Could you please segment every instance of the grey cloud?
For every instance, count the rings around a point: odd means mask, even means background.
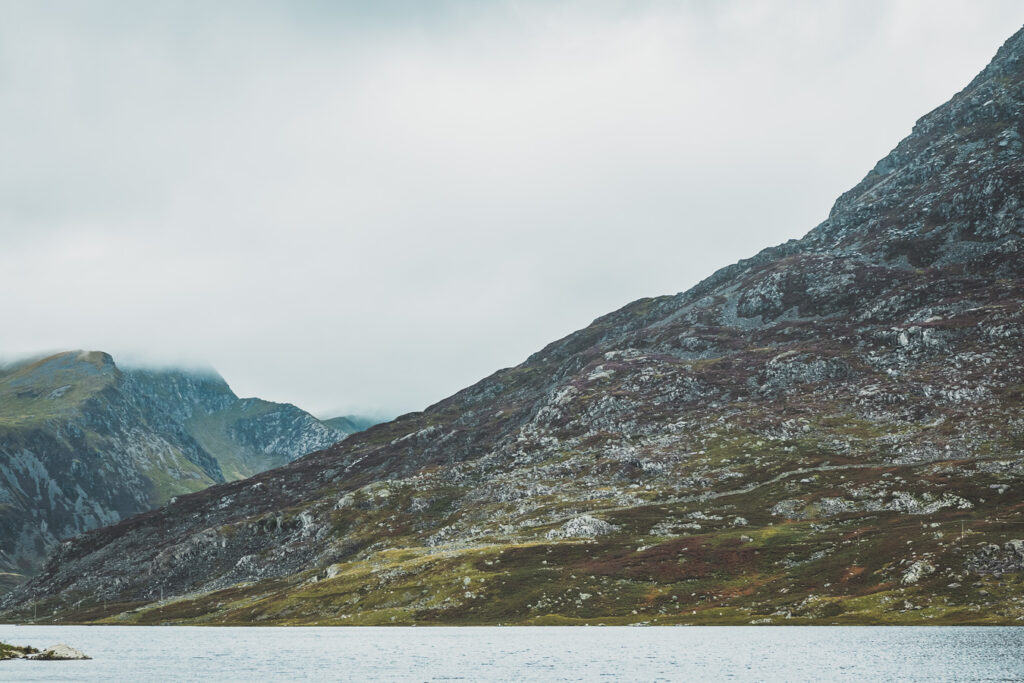
[[[827,214],[830,204],[908,132],[914,120],[964,85],[1024,19],[1024,5],[1006,1],[874,2],[230,2],[8,2],[0,2],[0,220],[0,354],[83,346],[163,362],[212,363],[239,392],[292,402],[319,412],[374,410],[393,413],[425,406],[631,300],[685,289],[718,267],[809,230]]]

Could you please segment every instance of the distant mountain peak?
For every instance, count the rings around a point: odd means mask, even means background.
[[[321,420],[326,424],[347,434],[352,434],[363,431],[376,424],[379,424],[383,420],[357,415],[344,415]]]
[[[838,198],[827,219],[800,242],[802,249],[870,258],[911,268],[974,260],[1012,240],[1019,230],[1018,191],[1021,180],[1022,121],[1024,117],[1024,91],[1021,84],[1024,71],[1024,28],[1006,41],[986,68],[949,101],[917,120],[910,135],[879,161],[861,182]]]
[[[16,361],[6,366],[7,372],[19,372],[23,373],[73,371],[87,372],[91,374],[98,372],[114,372],[117,368],[113,359],[108,353],[98,351],[68,350],[37,357],[32,357]]]
[[[77,361],[87,362],[99,368],[104,368],[115,367],[114,358],[109,354],[102,351],[87,351],[79,350],[77,351],[67,352],[67,354],[58,354],[58,356],[63,355],[73,355]]]

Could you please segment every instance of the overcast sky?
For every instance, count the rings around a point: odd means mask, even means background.
[[[294,403],[323,416],[351,411],[395,414],[424,407],[636,298],[683,291],[721,266],[808,231],[825,217],[836,195],[853,185],[929,111],[965,85],[1024,20],[1020,0],[615,2],[591,1],[341,2],[0,0],[0,356],[70,348],[106,349],[118,359],[213,365],[238,393]]]

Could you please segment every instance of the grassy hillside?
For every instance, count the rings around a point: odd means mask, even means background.
[[[243,402],[237,402],[227,409],[214,413],[196,413],[187,422],[188,431],[202,446],[217,459],[220,464],[226,480],[231,481],[249,477],[259,472],[285,464],[289,460],[279,454],[267,453],[240,444],[231,434],[231,428],[243,420],[249,420],[267,415],[278,409],[280,404],[259,400],[250,400]]]
[[[51,420],[65,418],[75,413],[84,402],[116,382],[117,373],[108,355],[98,352],[74,352],[58,354],[32,361],[9,366],[0,373],[0,429],[33,427]]]

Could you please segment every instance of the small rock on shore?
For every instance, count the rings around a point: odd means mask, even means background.
[[[85,660],[92,659],[81,651],[65,644],[57,644],[41,651],[29,646],[14,646],[4,643],[0,643],[0,659],[21,659],[51,661],[70,660]]]
[[[44,660],[85,660],[92,659],[81,651],[65,644],[58,644],[45,649],[41,652],[25,656],[25,659]]]

